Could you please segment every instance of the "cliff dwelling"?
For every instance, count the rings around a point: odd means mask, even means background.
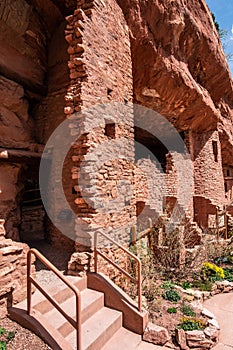
[[[47,241],[52,247],[67,250],[69,257],[75,252],[90,252],[91,235],[98,229],[110,235],[112,230],[122,238],[130,237],[132,226],[139,224],[142,230],[146,224],[144,220],[149,217],[156,222],[167,207],[172,211],[178,201],[178,187],[189,181],[190,200],[188,204],[178,203],[179,209],[185,211],[186,218],[195,225],[198,238],[194,242],[199,242],[199,234],[209,233],[211,219],[215,220],[217,210],[227,209],[229,219],[233,215],[232,198],[233,174],[232,81],[226,59],[210,12],[204,0],[185,1],[185,6],[179,1],[156,0],[152,1],[134,0],[3,0],[0,5],[0,184],[1,253],[4,268],[8,268],[11,254],[19,256],[22,275],[25,271],[25,255],[29,245],[33,246],[35,241]],[[72,143],[64,162],[62,179],[57,179],[57,162],[60,151],[50,144],[46,149],[48,157],[43,160],[46,171],[46,185],[50,195],[50,203],[56,218],[55,223],[48,215],[41,195],[39,170],[41,158],[48,140],[59,125],[68,120],[71,137],[79,134],[76,128],[91,125],[90,131],[86,131]],[[174,158],[179,152],[178,148],[169,146],[172,142],[163,143],[159,133],[153,130],[158,113],[173,126],[189,157],[184,159],[184,164],[189,163],[193,174],[192,178],[185,172],[179,182]],[[0,302],[6,303],[6,297],[13,288],[14,299],[19,300],[25,291],[25,278],[6,269],[1,284],[8,287],[0,290]],[[83,179],[95,184],[94,195],[90,184],[84,191],[78,184]],[[62,185],[68,208],[56,190],[59,180]],[[94,153],[100,164],[95,173],[90,153]],[[63,222],[70,233],[68,237],[58,228]],[[90,172],[80,177],[80,166],[84,164]],[[143,153],[135,152],[136,144],[143,146]],[[107,211],[101,210],[101,203],[110,203]],[[85,122],[79,126],[82,114],[86,117]],[[153,193],[148,197],[148,188],[154,188]],[[17,282],[13,286],[10,273]],[[121,157],[117,158],[116,143]],[[95,206],[89,199],[93,195]],[[123,184],[117,188],[119,180]]]

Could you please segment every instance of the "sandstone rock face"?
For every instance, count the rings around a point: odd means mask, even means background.
[[[12,81],[1,76],[0,79],[0,132],[1,136],[0,147],[17,148],[27,148],[32,141],[33,129],[33,122],[28,113],[28,102],[24,96],[25,93],[23,87],[16,83]]]
[[[147,2],[140,0],[118,0],[126,17],[131,33],[133,72],[135,83],[135,95],[136,101],[154,109],[166,116],[179,128],[184,129],[190,128],[213,129],[221,115],[228,118],[232,117],[232,84],[229,71],[211,15],[204,0],[182,2],[178,1],[171,3],[165,0],[158,0]],[[223,105],[227,112],[223,113]]]
[[[9,307],[13,304],[21,301],[25,299],[26,293],[26,257],[29,247],[25,244],[15,242],[10,239],[6,239],[5,237],[4,220],[0,220],[0,318],[4,317],[7,312],[7,307]]]

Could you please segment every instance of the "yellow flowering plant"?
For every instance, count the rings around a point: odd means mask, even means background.
[[[224,269],[212,263],[208,262],[204,262],[201,271],[204,278],[205,279],[207,279],[213,281],[217,280],[221,280],[225,278]]]

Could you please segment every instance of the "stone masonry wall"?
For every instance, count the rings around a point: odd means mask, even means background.
[[[226,201],[224,185],[224,176],[222,168],[221,146],[220,145],[218,130],[208,132],[196,134],[197,133],[192,133],[192,144],[194,169],[195,194],[194,198],[195,218],[197,222],[201,227],[206,228],[208,227],[208,215],[210,214],[214,215],[216,211],[215,207],[224,205]]]
[[[71,185],[76,189],[73,198],[76,204],[76,230],[77,238],[76,247],[78,251],[82,246],[89,246],[92,239],[91,233],[101,229],[118,239],[129,239],[130,225],[134,222],[136,214],[134,192],[129,189],[134,187],[133,172],[134,149],[133,144],[133,111],[131,106],[126,105],[132,101],[132,74],[130,45],[128,29],[123,15],[116,2],[111,0],[105,1],[88,1],[80,0],[74,15],[67,18],[68,22],[66,36],[69,46],[68,51],[70,55],[69,67],[71,83],[66,97],[67,105],[65,112],[68,118],[72,118],[75,112],[82,111],[89,130],[77,140],[73,148],[73,164]],[[74,136],[77,126],[72,120],[71,125],[71,131]],[[85,182],[85,191],[81,193],[79,183]],[[85,167],[80,173],[80,164]],[[119,106],[114,102],[121,102]]]

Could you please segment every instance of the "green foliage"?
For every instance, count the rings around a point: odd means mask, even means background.
[[[183,304],[181,307],[181,310],[184,315],[189,316],[195,317],[196,315],[196,314],[191,306],[187,304]]]
[[[8,332],[4,329],[6,328],[0,327],[0,335],[3,335],[7,333]]]
[[[175,284],[171,281],[165,281],[160,287],[163,289],[167,290],[172,289],[173,289],[174,285]]]
[[[233,269],[228,268],[224,268],[225,279],[229,281],[229,282],[233,282]]]
[[[184,289],[188,289],[192,287],[190,282],[186,281],[185,280],[182,284],[182,288]]]
[[[227,30],[220,28],[219,24],[216,20],[215,14],[211,13],[213,20],[214,24],[219,35],[220,40],[221,40],[224,51],[226,50],[227,43],[226,45],[226,43],[229,39],[229,34]],[[231,53],[225,53],[226,57],[228,61],[232,61],[233,58],[233,54]]]
[[[7,340],[8,342],[13,339],[14,339],[15,335],[15,332],[9,331],[11,332],[8,332],[7,336]]]
[[[215,15],[211,12],[211,13],[213,20],[214,23],[217,31],[219,32],[220,31],[220,27],[218,21],[217,23]]]
[[[177,291],[173,289],[167,289],[169,290],[165,290],[167,291],[162,295],[164,299],[172,302],[178,302],[181,298],[181,297]]]
[[[205,280],[206,279],[207,279],[211,281],[221,280],[224,279],[225,275],[224,274],[224,270],[216,265],[208,262],[204,262],[202,268],[201,272]]]
[[[0,350],[7,350],[7,343],[4,341],[0,341]]]
[[[7,350],[7,343],[11,341],[15,336],[15,332],[10,332],[5,329],[6,328],[0,327],[0,339],[1,337],[0,344],[0,350]]]
[[[199,330],[201,330],[205,328],[206,324],[203,320],[196,318],[189,318],[185,317],[181,319],[179,324],[178,327],[180,329],[182,329],[186,331]]]
[[[193,281],[193,286],[197,288],[201,291],[212,291],[213,283],[212,281],[206,280],[204,281]]]
[[[167,311],[167,312],[171,314],[176,313],[177,313],[177,308],[175,307],[170,307],[172,308],[168,308]]]

